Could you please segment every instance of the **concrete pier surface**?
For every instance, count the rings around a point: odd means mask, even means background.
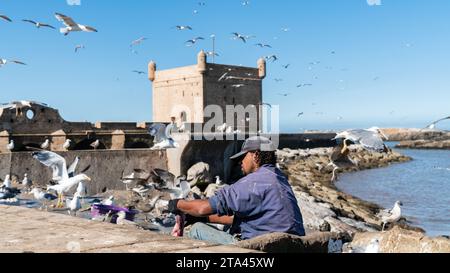
[[[154,232],[139,230],[132,226],[123,226],[86,220],[65,215],[18,207],[0,205],[0,253],[255,253],[256,251],[230,246],[217,245],[205,242],[163,235]]]

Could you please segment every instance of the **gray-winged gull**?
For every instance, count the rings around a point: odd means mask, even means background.
[[[50,140],[48,139],[46,139],[44,143],[42,143],[40,147],[41,147],[41,149],[45,150],[49,148],[50,146]]]
[[[70,178],[66,166],[66,161],[63,157],[53,152],[43,151],[41,152],[36,152],[32,153],[33,157],[46,166],[51,168],[53,171],[53,180],[58,182],[58,184],[54,186],[48,186],[46,190],[55,190],[58,194],[58,202],[57,207],[60,208],[64,206],[63,199],[63,194],[68,192],[77,185],[81,182],[88,182],[92,180],[88,176],[84,174],[80,174]]]
[[[436,129],[436,125],[440,122],[441,122],[445,120],[449,120],[450,118],[450,116],[443,118],[436,121],[427,126],[426,129],[428,129],[432,130]]]
[[[382,136],[386,139],[389,138],[377,127],[373,127],[368,129],[361,129],[349,130],[338,133],[336,137],[332,140],[342,139],[346,139],[351,141],[356,144],[360,144],[364,148],[371,151],[383,152],[388,150],[383,141]],[[346,143],[344,140],[344,148],[347,148]]]
[[[98,32],[95,28],[88,26],[77,24],[72,18],[65,15],[59,13],[55,13],[55,17],[56,17],[58,21],[62,22],[62,23],[67,26],[64,28],[60,28],[60,32],[65,35],[67,35],[71,32],[83,31],[84,32]]]
[[[401,208],[402,204],[403,205],[401,201],[396,201],[395,205],[394,205],[393,209],[389,210],[381,210],[377,215],[377,217],[383,222],[382,231],[384,231],[385,225],[388,223],[394,223],[400,220],[402,215]]]
[[[43,23],[34,21],[32,20],[25,19],[21,21],[26,22],[27,22],[32,24],[36,26],[37,28],[46,27],[53,29],[57,29],[56,28],[48,24]]]

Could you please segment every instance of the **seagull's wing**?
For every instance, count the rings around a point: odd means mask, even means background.
[[[25,19],[21,21],[26,22],[28,22],[33,24],[36,25],[36,22],[32,20]]]
[[[47,27],[52,29],[56,29],[56,28],[48,24],[41,24],[41,27]]]
[[[155,169],[151,172],[158,177],[167,184],[173,184],[175,180],[176,176],[171,173],[167,171],[160,169]]]
[[[442,121],[450,119],[450,116],[443,118],[436,121],[427,126],[426,128],[431,128],[437,124],[438,123]]]
[[[7,21],[12,22],[12,21],[9,17],[4,15],[0,15],[0,19],[1,18]]]
[[[365,130],[361,130],[360,134],[359,132],[360,137],[360,141],[359,142],[365,149],[379,152],[384,150],[385,148],[384,142],[381,137],[377,133]]]
[[[20,61],[14,60],[10,60],[10,62],[23,65],[26,65],[26,63]]]
[[[74,177],[75,176],[75,172],[80,159],[78,156],[77,156],[74,161],[69,167],[67,171],[68,172],[68,176],[70,177]]]
[[[63,180],[65,180],[69,178],[66,165],[66,161],[64,158],[57,154],[53,152],[46,151],[42,151],[40,152],[36,152],[32,153],[32,156],[46,166],[51,168],[53,171],[53,179],[58,181]]]
[[[72,18],[65,15],[59,13],[55,13],[55,17],[61,22],[68,27],[75,27],[79,25],[72,19]]]

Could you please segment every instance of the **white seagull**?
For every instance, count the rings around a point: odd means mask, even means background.
[[[394,206],[393,209],[389,210],[381,210],[376,216],[380,219],[383,224],[382,229],[382,231],[384,231],[385,225],[388,223],[394,223],[400,220],[402,215],[401,208],[403,205],[401,201],[397,201]]]
[[[384,143],[382,137],[389,139],[378,127],[373,127],[368,129],[362,129],[350,130],[339,133],[337,135],[333,140],[342,139],[349,140],[356,144],[360,144],[365,149],[372,151],[383,152],[388,150]],[[348,148],[347,147],[347,143],[348,142],[344,141],[344,149]]]
[[[187,26],[178,25],[174,27],[178,29],[176,30],[192,30],[192,27],[188,26]]]
[[[57,29],[56,28],[48,24],[43,23],[34,21],[32,20],[25,19],[21,21],[26,22],[27,22],[32,24],[36,26],[37,28],[46,27],[53,29]]]
[[[38,188],[34,188],[31,190],[31,194],[33,194],[35,200],[42,202],[45,207],[47,208],[47,202],[49,202],[57,199],[57,197],[49,193],[44,192],[40,189]],[[42,209],[42,206],[41,207]]]
[[[130,46],[132,47],[140,44],[144,41],[148,39],[146,37],[142,37],[133,41],[132,42]]]
[[[42,143],[40,147],[41,147],[41,149],[45,150],[49,148],[50,146],[50,140],[48,139],[46,139],[44,143]]]
[[[10,188],[12,187],[11,178],[10,180],[10,175],[6,175],[5,179],[2,186],[0,187],[5,188]]]
[[[202,37],[198,37],[191,39],[187,41],[186,42],[187,46],[192,46],[199,40],[204,40],[204,38]]]
[[[100,146],[100,142],[97,138],[97,140],[90,144],[90,146],[96,150]]]
[[[68,192],[77,185],[81,182],[88,182],[92,180],[86,175],[84,174],[77,175],[73,177],[69,177],[69,173],[66,167],[66,160],[59,155],[53,152],[45,151],[31,153],[32,156],[44,165],[51,168],[53,171],[53,180],[58,182],[58,184],[54,186],[48,186],[46,190],[55,190],[58,194],[58,202],[57,207],[60,208],[64,206],[63,201],[63,194]]]
[[[22,183],[23,187],[28,188],[30,188],[32,183],[30,179],[29,180],[28,175],[26,172],[24,175],[24,180],[23,178]]]
[[[450,116],[443,118],[436,121],[426,127],[426,129],[428,129],[432,130],[436,129],[436,125],[440,122],[444,121],[445,120],[449,120],[450,118]]]
[[[85,49],[85,46],[83,45],[76,45],[75,49],[75,53],[79,52],[78,51],[78,50],[83,49]]]
[[[9,144],[6,145],[7,150],[12,151],[13,151],[15,147],[14,140],[11,140]]]
[[[74,195],[72,200],[68,199],[67,198],[66,205],[68,209],[69,207],[69,211],[68,212],[70,216],[72,213],[73,212],[76,217],[76,215],[77,211],[81,209],[80,195],[77,191]]]
[[[65,150],[69,150],[70,146],[71,146],[71,142],[73,142],[69,139],[67,139],[64,144],[63,147]]]
[[[175,142],[171,135],[172,129],[174,128],[174,124],[170,124],[166,126],[163,124],[155,124],[150,127],[149,131],[150,135],[154,137],[155,138],[155,142],[156,144],[150,149],[153,150],[163,150],[167,149],[178,148],[179,144]]]
[[[55,13],[55,17],[56,17],[58,21],[62,22],[62,23],[67,26],[64,28],[60,28],[60,32],[65,35],[67,35],[71,32],[76,32],[80,31],[87,32],[98,32],[95,28],[88,26],[77,24],[72,18],[65,15],[59,13]]]
[[[101,203],[102,205],[111,206],[114,204],[114,196],[111,196],[107,199],[102,201]]]
[[[16,60],[12,60],[2,59],[0,57],[0,67],[1,67],[7,64],[8,63],[13,63],[22,65],[26,65],[27,64],[21,61]]]

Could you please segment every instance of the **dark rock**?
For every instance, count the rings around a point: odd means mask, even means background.
[[[241,241],[236,244],[239,247],[261,251],[269,253],[328,253],[328,249],[330,240],[338,241],[337,240],[347,241],[347,238],[337,234],[328,232],[314,232],[302,237],[283,233],[271,233],[248,240]]]

